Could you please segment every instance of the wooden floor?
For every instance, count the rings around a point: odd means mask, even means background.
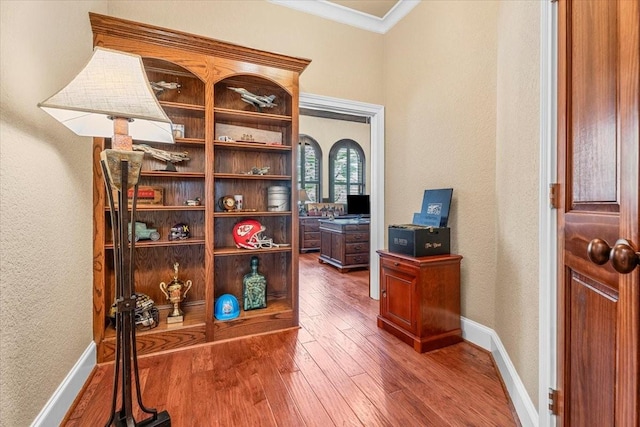
[[[506,395],[490,354],[467,343],[462,343],[424,354],[418,354],[413,349],[377,327],[378,302],[368,298],[368,271],[364,270],[341,274],[331,267],[317,263],[317,253],[300,256],[300,329],[213,344],[140,358],[140,368],[144,405],[169,412],[173,427],[192,426],[322,426],[518,426],[511,403]],[[103,426],[108,417],[114,364],[104,364],[97,367],[63,424],[67,426]]]

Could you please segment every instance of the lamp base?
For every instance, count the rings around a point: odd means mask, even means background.
[[[167,411],[163,411],[154,416],[150,417],[134,424],[137,427],[171,427],[171,421],[170,416]],[[126,417],[118,417],[114,423],[116,427],[129,427]]]

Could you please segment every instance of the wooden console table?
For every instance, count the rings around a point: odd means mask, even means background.
[[[380,255],[380,313],[377,319],[377,326],[391,333],[406,343],[413,346],[416,351],[423,352],[432,350],[462,341],[460,314],[460,263],[462,255],[442,255],[417,258],[381,250],[376,252]]]
[[[369,237],[370,223],[368,219],[320,219],[320,224],[321,254],[320,252],[319,262],[327,263],[336,267],[342,272],[357,268],[368,268],[369,264]]]

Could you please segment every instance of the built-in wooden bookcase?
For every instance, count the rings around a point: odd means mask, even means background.
[[[141,55],[150,82],[179,83],[179,88],[156,93],[158,100],[173,123],[184,125],[184,134],[176,138],[175,145],[133,141],[167,151],[186,152],[190,160],[176,163],[176,172],[164,171],[165,163],[145,154],[140,184],[163,189],[162,205],[138,205],[136,219],[159,231],[161,237],[158,241],[142,240],[136,243],[135,264],[135,289],[153,299],[160,310],[159,327],[137,333],[138,352],[145,354],[207,342],[296,327],[298,323],[298,221],[296,209],[275,212],[267,209],[268,188],[272,186],[296,187],[295,167],[298,129],[298,76],[308,64],[308,60],[260,51],[185,33],[90,13],[95,45]],[[99,163],[99,153],[110,146],[110,139],[96,138],[94,142],[94,336],[100,362],[114,359],[115,331],[109,322],[108,313],[114,297],[113,246],[110,219]],[[242,312],[236,320],[218,321],[214,315],[215,299],[229,292],[242,304],[242,279],[250,270],[251,256],[259,256],[261,273],[267,278],[267,308]],[[193,285],[182,305],[185,315],[184,323],[167,324],[166,319],[170,307],[159,287],[160,282],[170,282],[173,277],[173,266],[178,261],[180,280],[192,280]],[[235,223],[246,218],[257,219],[266,229],[264,234],[280,246],[252,250],[236,248],[232,233]],[[229,88],[241,88],[258,95],[275,95],[275,107],[261,110],[240,99],[240,94]],[[221,196],[243,194],[245,211],[224,211],[217,206]],[[169,240],[170,227],[180,223],[189,224],[191,238],[183,240]],[[255,167],[269,169],[264,175],[247,174]],[[186,201],[198,197],[203,201],[199,206],[185,205]],[[297,206],[296,191],[290,191],[290,207]],[[219,139],[234,133],[233,142]]]

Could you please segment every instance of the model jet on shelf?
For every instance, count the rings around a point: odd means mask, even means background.
[[[243,88],[228,87],[229,89],[235,91],[241,95],[241,100],[247,103],[256,107],[260,113],[262,112],[262,108],[272,108],[278,105],[273,103],[276,97],[275,95],[265,96],[256,95],[250,92]]]
[[[157,82],[149,82],[156,95],[157,96],[161,94],[166,90],[173,90],[180,89],[181,87],[180,83],[174,82],[170,82],[161,81]]]
[[[190,160],[186,152],[171,152],[155,148],[145,144],[133,144],[133,151],[142,151],[150,155],[155,158],[166,162],[166,171],[176,172],[175,163]]]

